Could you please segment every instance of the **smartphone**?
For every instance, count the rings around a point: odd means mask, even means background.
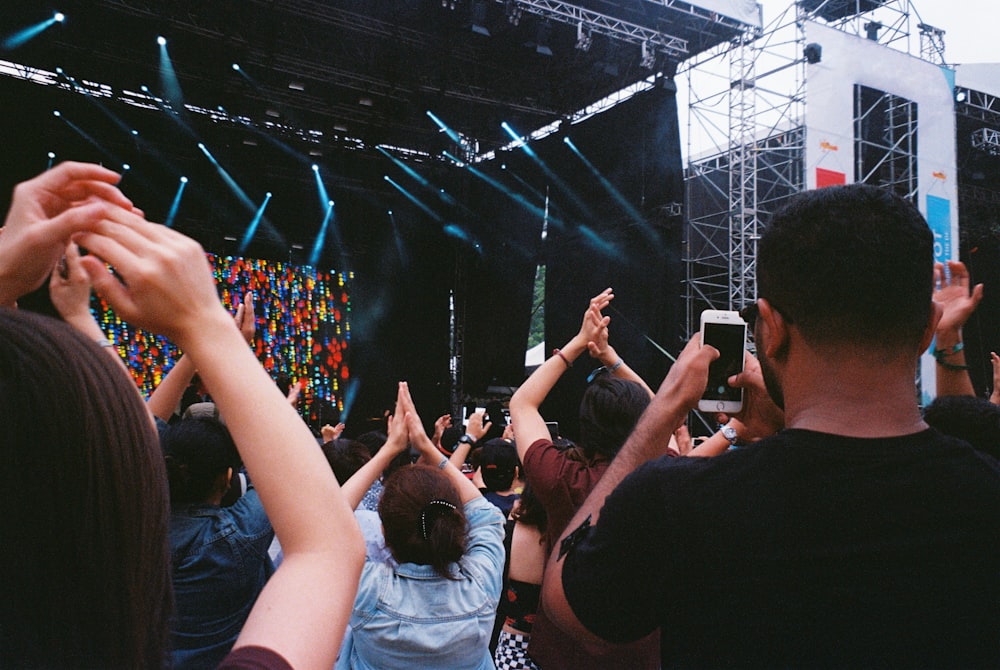
[[[737,311],[713,310],[704,310],[701,315],[701,339],[703,344],[709,344],[719,350],[721,356],[710,364],[706,388],[698,404],[698,410],[707,412],[738,413],[743,407],[743,389],[730,387],[727,380],[731,376],[743,371],[746,342],[746,324]]]
[[[462,423],[464,427],[467,427],[470,419],[473,414],[477,412],[481,412],[485,414],[487,408],[483,407],[478,407],[472,404],[466,406],[466,411],[465,416]]]

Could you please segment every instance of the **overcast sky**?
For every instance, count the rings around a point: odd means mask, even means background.
[[[996,34],[997,18],[1000,13],[1000,0],[912,0],[912,5],[923,22],[945,30],[946,59],[950,64],[967,63],[1000,62],[1000,39]],[[765,25],[791,5],[791,0],[757,0],[763,5]]]

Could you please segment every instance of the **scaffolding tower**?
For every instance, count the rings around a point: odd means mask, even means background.
[[[685,204],[688,220],[684,242],[686,326],[689,334],[698,329],[700,312],[705,309],[739,309],[756,297],[757,239],[770,214],[788,197],[805,189],[806,65],[821,60],[821,46],[807,43],[806,24],[814,21],[942,65],[944,61],[944,31],[922,23],[910,0],[798,0],[758,31],[746,30],[728,42],[685,62],[680,70],[687,82],[689,111]],[[860,157],[853,180],[885,184],[911,197],[915,194],[915,110],[909,101],[886,94],[880,97],[861,90],[856,91],[855,124],[867,131],[877,121],[880,125],[856,151]],[[911,22],[919,22],[919,42],[912,39]]]

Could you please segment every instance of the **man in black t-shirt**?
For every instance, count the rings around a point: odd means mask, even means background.
[[[731,425],[750,440],[777,429],[782,408],[785,430],[713,459],[662,459],[668,436],[696,404],[706,382],[708,364],[718,353],[693,339],[683,351],[633,433],[568,528],[544,575],[543,600],[551,617],[580,640],[629,641],[660,627],[663,667],[757,666],[762,667],[996,667],[1000,660],[1000,465],[963,443],[928,428],[921,417],[913,387],[918,357],[929,345],[942,309],[933,302],[933,239],[924,219],[910,203],[875,187],[854,185],[801,194],[775,215],[759,243],[757,265],[759,298],[745,314],[755,337],[759,359],[729,383],[746,388],[745,410]]]

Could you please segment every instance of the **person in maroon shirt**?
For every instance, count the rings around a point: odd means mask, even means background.
[[[615,296],[607,289],[591,300],[578,333],[531,375],[512,397],[510,407],[519,457],[523,464],[526,481],[532,486],[548,515],[546,538],[549,552],[571,518],[604,473],[609,463],[630,433],[652,396],[651,390],[635,372],[625,364],[608,342],[608,326],[610,319],[601,313]],[[538,666],[545,669],[568,668],[574,669],[625,667],[638,669],[659,667],[658,635],[651,635],[637,643],[622,645],[603,644],[584,647],[575,642],[552,624],[541,608],[536,617],[529,646],[529,654]],[[601,362],[604,371],[590,383],[581,403],[579,448],[563,450],[553,445],[539,407],[556,382],[574,361],[588,351]]]

